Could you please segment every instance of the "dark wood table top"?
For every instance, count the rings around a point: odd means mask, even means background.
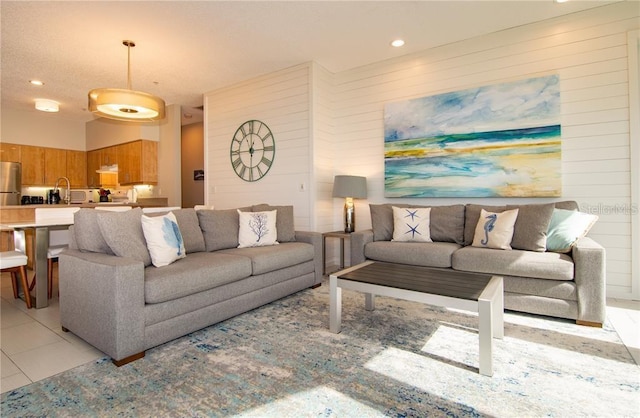
[[[338,279],[343,279],[372,284],[456,298],[476,301],[493,276],[489,274],[480,274],[460,271],[399,264],[382,262],[373,262],[373,263],[344,274],[337,275]]]

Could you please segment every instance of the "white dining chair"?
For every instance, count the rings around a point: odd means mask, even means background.
[[[6,251],[0,253],[0,272],[7,272],[11,273],[11,276],[14,298],[19,298],[17,283],[18,278],[17,275],[20,275],[21,284],[24,291],[26,305],[28,309],[31,309],[32,305],[27,276],[26,266],[27,264],[27,257],[24,253],[17,251]]]

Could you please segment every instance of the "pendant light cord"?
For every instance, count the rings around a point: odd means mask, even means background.
[[[135,47],[135,43],[132,41],[128,40],[124,40],[123,43],[128,49],[128,55],[127,76],[127,86],[128,90],[132,90],[131,75],[130,57],[131,47]]]

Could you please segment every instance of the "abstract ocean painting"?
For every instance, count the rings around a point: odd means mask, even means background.
[[[384,106],[385,150],[385,197],[540,197],[561,196],[562,187],[561,168],[561,141],[559,76],[553,75],[481,87],[388,104]]]

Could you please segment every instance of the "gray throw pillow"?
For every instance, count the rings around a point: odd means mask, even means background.
[[[273,206],[266,204],[253,205],[252,212],[260,212],[277,210],[276,219],[277,241],[281,243],[284,242],[290,242],[295,241],[294,211],[292,206]]]
[[[518,215],[516,220],[513,237],[511,243],[511,247],[515,249],[543,252],[546,250],[547,232],[555,206],[553,202],[548,204],[507,205],[507,210],[514,209],[519,209]]]
[[[79,250],[85,252],[91,252],[104,253],[113,255],[113,252],[105,240],[98,224],[98,210],[83,208],[74,213],[74,223],[75,241]]]
[[[204,237],[206,251],[212,251],[238,247],[239,243],[238,237],[239,231],[239,219],[238,209],[227,209],[225,210],[200,210],[196,211],[201,229]],[[246,207],[244,208],[239,208],[239,210],[250,212],[252,207]]]
[[[506,210],[506,206],[494,206],[471,204],[467,204],[465,210],[464,242],[464,245],[467,246],[471,245],[473,241],[477,224],[480,217],[481,210],[484,209],[489,212],[500,213]]]
[[[142,210],[139,207],[122,212],[98,211],[97,218],[99,227],[105,240],[115,255],[122,257],[126,257],[141,261],[146,266],[151,265],[152,261],[148,250],[141,223]]]
[[[172,211],[176,218],[176,220],[182,236],[185,248],[187,254],[195,252],[204,252],[206,249],[204,238],[199,223],[198,217],[194,208],[185,208]]]
[[[559,202],[555,202],[555,208],[559,209],[570,210],[579,210],[579,207],[576,201],[561,201]]]
[[[392,205],[388,204],[370,204],[369,203],[373,234],[373,241],[389,241],[392,239],[394,228]]]

